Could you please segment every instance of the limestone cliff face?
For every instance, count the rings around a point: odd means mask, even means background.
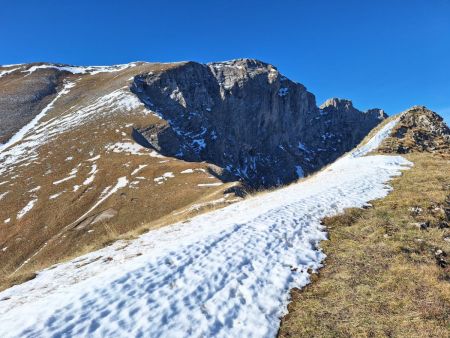
[[[315,97],[302,85],[286,78],[273,66],[256,60],[240,59],[227,62],[204,64],[188,62],[168,70],[135,76],[132,91],[151,109],[161,116],[167,123],[149,125],[136,131],[136,138],[166,155],[178,157],[190,161],[208,161],[226,169],[227,173],[242,180],[252,186],[269,186],[288,183],[329,163],[359,143],[365,135],[386,116],[381,110],[373,110],[363,113],[353,108],[351,101],[335,99],[329,100],[318,109]]]
[[[362,112],[353,107],[351,101],[333,98],[317,108],[315,97],[302,85],[286,78],[272,65],[254,59],[239,59],[226,62],[203,64],[192,62],[183,62],[175,64],[147,64],[152,71],[144,72],[131,66],[123,70],[130,74],[132,81],[130,88],[148,108],[162,118],[158,123],[151,122],[136,125],[133,134],[135,140],[166,155],[189,161],[205,161],[224,169],[219,171],[222,180],[241,180],[251,187],[272,186],[291,182],[328,164],[358,144],[373,127],[386,117],[383,111],[376,109]],[[84,75],[89,78],[99,72],[121,71],[117,66],[102,68],[44,64],[30,64],[13,67],[0,67],[0,143],[5,143],[12,135],[29,122],[52,100],[65,81]],[[91,90],[83,94],[95,98],[101,94]],[[78,98],[70,97],[71,102],[76,106]]]
[[[322,158],[325,162],[330,159],[333,161],[343,153],[352,149],[379,123],[387,117],[386,113],[382,110],[376,108],[363,112],[355,108],[350,100],[334,98],[330,98],[320,106],[321,111],[319,118],[314,121],[315,123],[310,125],[310,129],[314,130],[320,135],[330,136],[328,137],[322,137],[321,144],[314,143],[314,146],[330,150]],[[311,138],[312,142],[317,142],[312,136]]]

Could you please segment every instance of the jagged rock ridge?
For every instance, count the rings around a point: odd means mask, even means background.
[[[385,153],[400,153],[421,152],[444,153],[448,153],[450,149],[450,130],[443,120],[441,116],[423,106],[414,106],[401,114],[398,121],[389,138],[386,139],[380,147],[379,151]]]
[[[358,144],[370,130],[386,117],[383,111],[376,109],[363,113],[353,107],[350,100],[330,99],[318,109],[315,98],[303,85],[285,78],[274,66],[253,59],[240,59],[227,62],[204,64],[188,62],[165,71],[148,73],[135,77],[132,89],[147,106],[158,114],[166,122],[146,126],[137,130],[136,139],[166,155],[180,158],[190,161],[206,161],[222,167],[233,177],[238,177],[251,186],[269,186],[288,183],[329,163]]]

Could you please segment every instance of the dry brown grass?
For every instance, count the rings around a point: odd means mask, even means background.
[[[415,163],[414,167],[392,181],[393,192],[384,199],[375,201],[370,209],[348,209],[345,214],[323,220],[328,230],[330,240],[321,244],[327,255],[324,268],[313,279],[313,283],[302,290],[292,290],[292,303],[288,306],[289,314],[283,317],[279,337],[450,337],[450,267],[438,262],[436,255],[437,249],[450,254],[450,242],[444,240],[450,233],[450,229],[440,229],[437,225],[446,218],[443,209],[450,191],[450,157],[421,153],[405,156]],[[430,227],[425,230],[418,228],[417,223],[430,221]],[[423,210],[417,214],[410,210],[416,206]],[[450,263],[449,257],[443,259]]]
[[[140,127],[163,121],[151,114],[143,114],[138,110],[119,113],[108,113],[109,106],[105,111],[99,111],[80,125],[57,136],[46,144],[35,149],[38,159],[25,166],[16,162],[13,169],[1,177],[0,194],[7,193],[1,201],[0,216],[0,290],[6,288],[51,265],[103,247],[119,239],[136,237],[140,233],[191,217],[210,208],[220,207],[228,204],[210,206],[176,215],[194,204],[203,203],[223,197],[225,191],[233,182],[219,186],[199,187],[199,183],[217,183],[221,181],[208,173],[208,163],[191,163],[171,158],[159,158],[107,151],[105,146],[119,142],[133,142],[131,137],[132,127]],[[124,86],[133,75],[150,71],[156,72],[178,64],[143,64],[118,73],[108,73],[82,77],[69,75],[79,80],[67,95],[62,96],[43,119],[45,121],[65,115],[73,107],[77,109],[88,106],[96,99]],[[113,218],[81,228],[76,228],[76,220],[96,203],[105,189],[115,185],[119,177],[126,177],[132,184],[111,196],[89,214],[94,215],[111,208],[117,212]],[[82,185],[91,172],[93,162],[87,160],[97,155],[101,157],[95,161],[97,172],[91,185]],[[16,215],[31,199],[38,199],[33,208],[20,220]],[[173,172],[174,177],[159,184],[153,180],[168,172]],[[66,178],[76,166],[78,170],[75,177],[56,185],[53,182]],[[132,172],[141,165],[147,165],[133,176]],[[187,169],[198,169],[190,174],[180,174]],[[49,199],[50,195],[61,193],[57,198]],[[72,160],[66,161],[67,156],[73,156]],[[74,190],[75,185],[81,186],[78,190]],[[25,262],[17,272],[13,272]],[[39,190],[32,190],[39,186]]]
[[[2,279],[1,283],[0,284],[0,290],[3,290],[12,286],[24,283],[35,278],[38,275],[34,272],[25,272],[19,274],[13,275],[9,275]]]
[[[119,214],[114,218],[105,222],[99,222],[81,230],[71,229],[61,231],[61,227],[64,223],[57,223],[48,231],[40,231],[34,227],[24,228],[22,232],[10,237],[7,251],[2,253],[5,260],[1,263],[0,290],[28,280],[28,276],[53,264],[63,262],[109,245],[118,240],[127,240],[135,238],[139,235],[153,229],[185,220],[205,212],[226,206],[236,199],[232,194],[224,195],[224,191],[236,183],[230,183],[215,187],[205,188],[196,187],[198,183],[208,182],[207,174],[200,172],[184,175],[178,173],[184,169],[198,167],[206,167],[206,165],[191,164],[180,161],[174,161],[162,170],[158,168],[158,174],[153,173],[153,168],[141,171],[140,175],[150,178],[160,176],[159,172],[174,171],[175,177],[160,186],[150,184],[139,189],[127,191],[125,196],[112,196],[100,206],[97,212],[112,207],[119,210]],[[48,243],[44,248],[16,273],[13,273],[14,269],[42,247],[44,243]],[[60,210],[62,219],[70,219],[67,210]],[[208,202],[222,198],[226,197],[223,203],[209,204]],[[37,224],[36,219],[46,216],[39,213],[29,224]],[[190,210],[190,208],[199,204],[205,206]],[[217,181],[209,178],[210,183]],[[17,238],[25,239],[17,242]],[[49,212],[44,209],[42,213]]]

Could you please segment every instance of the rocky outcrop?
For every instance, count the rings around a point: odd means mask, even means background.
[[[161,122],[138,126],[133,135],[135,140],[166,155],[190,161],[206,161],[225,169],[220,174],[223,180],[239,178],[252,187],[280,185],[291,182],[326,165],[359,143],[365,135],[386,116],[381,110],[371,110],[363,113],[353,107],[351,101],[331,98],[318,109],[314,96],[302,85],[286,78],[273,66],[257,60],[240,59],[227,62],[204,64],[189,62],[173,64],[169,67],[155,67],[153,71],[135,76],[131,89],[147,106],[162,118]],[[66,77],[86,70],[62,65],[30,64],[0,68],[0,90],[0,143],[5,143],[12,135],[29,122],[51,102]]]
[[[132,89],[146,105],[167,122],[145,126],[136,130],[136,139],[154,148],[165,155],[178,157],[190,161],[207,161],[226,169],[227,173],[239,178],[251,186],[270,186],[288,183],[329,163],[359,143],[365,135],[386,116],[381,110],[373,110],[363,113],[355,109],[349,100],[331,99],[318,109],[314,96],[302,85],[285,78],[274,66],[253,59],[240,59],[227,62],[204,64],[187,62],[165,71],[143,74],[135,77]]]
[[[362,112],[357,109],[353,107],[352,101],[346,99],[334,98],[330,98],[321,105],[320,107],[323,111],[335,114],[343,114],[347,115],[346,119],[352,119],[360,122],[361,118],[365,119],[369,122],[371,121],[375,123],[388,117],[384,110],[377,108],[370,109],[365,112]]]
[[[387,118],[387,114],[381,109],[375,108],[363,112],[355,108],[350,100],[336,98],[332,98],[321,104],[319,115],[310,125],[308,129],[314,132],[308,135],[313,148],[325,149],[321,153],[319,160],[321,166],[330,163],[326,161],[333,161],[339,157],[344,153],[351,150],[377,125],[382,121]],[[321,137],[317,140],[317,133]]]
[[[380,152],[387,153],[401,153],[420,152],[443,153],[449,153],[450,149],[450,130],[443,120],[441,116],[423,106],[414,106],[400,115],[399,121],[393,130],[389,138],[385,140],[379,149]]]

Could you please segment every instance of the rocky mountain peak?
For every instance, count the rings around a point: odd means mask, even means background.
[[[307,91],[306,87],[285,77],[272,65],[253,59],[239,59],[230,61],[202,64],[191,62],[161,72],[144,74],[135,77],[131,90],[167,123],[160,125],[149,125],[136,128],[135,139],[163,154],[191,161],[206,161],[222,168],[232,177],[237,178],[254,187],[285,184],[314,171],[329,163],[359,143],[369,131],[381,121],[380,114],[363,113],[353,107],[350,100],[333,99],[323,111],[317,107],[314,95]],[[333,109],[336,113],[328,114]]]
[[[242,58],[238,59],[235,59],[227,61],[219,62],[213,62],[206,64],[209,66],[218,66],[223,65],[221,66],[238,67],[243,67],[248,69],[255,68],[265,68],[276,69],[276,67],[272,65],[257,59],[247,58]]]
[[[443,120],[443,118],[436,113],[423,106],[414,106],[400,114],[399,121],[393,130],[390,137],[384,142],[380,148],[381,152],[391,153],[394,152],[399,153],[422,152],[444,153],[450,151],[450,130]]]
[[[379,119],[382,120],[386,119],[388,116],[384,110],[379,108],[373,108],[366,111],[366,114],[370,115],[375,116]]]
[[[413,106],[401,115],[400,122],[405,126],[414,129],[420,129],[429,133],[435,136],[446,136],[450,134],[450,131],[448,127],[444,122],[442,117],[424,106]]]
[[[344,111],[351,110],[355,109],[351,100],[338,98],[334,97],[335,98],[330,98],[328,99],[319,107],[320,109],[329,111],[336,110]]]
[[[234,180],[239,179],[253,186],[270,186],[288,183],[298,178],[321,168],[358,144],[367,133],[384,118],[376,111],[362,112],[353,107],[351,101],[337,98],[328,100],[322,110],[317,107],[315,97],[306,87],[283,76],[274,66],[256,59],[247,58],[204,64],[192,61],[167,64],[132,63],[114,66],[77,66],[39,63],[6,67],[0,74],[3,80],[0,89],[7,94],[0,99],[0,142],[5,142],[23,126],[30,122],[47,105],[55,99],[65,84],[82,77],[101,77],[118,72],[128,77],[126,85],[138,101],[160,118],[160,123],[151,122],[136,124],[133,134],[136,141],[165,155],[189,161],[205,161],[224,169]]]
[[[378,108],[374,108],[370,109],[365,112],[363,112],[355,108],[351,100],[339,98],[330,98],[325,101],[319,108],[325,112],[334,113],[349,113],[358,114],[358,115],[363,113],[373,118],[376,118],[380,120],[387,118],[387,114],[383,110]]]

